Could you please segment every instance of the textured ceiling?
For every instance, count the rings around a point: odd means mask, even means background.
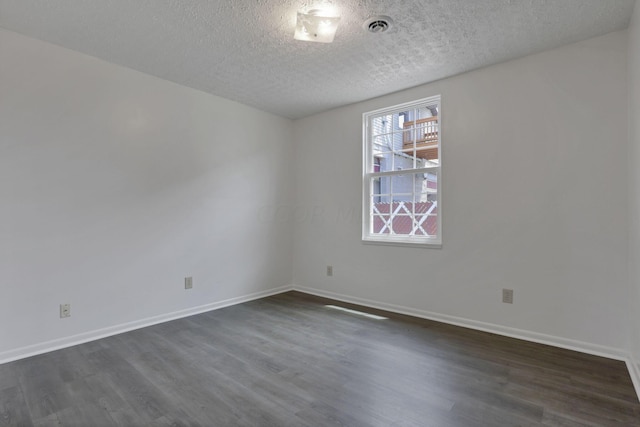
[[[285,117],[296,118],[429,82],[466,71],[624,28],[628,25],[635,0],[337,0],[329,1],[343,16],[333,44],[302,42],[293,39],[296,10],[314,6],[323,1],[296,0],[0,0],[0,27],[94,56],[124,66],[265,110]],[[394,28],[383,34],[368,33],[361,26],[368,17],[379,14],[387,15],[394,19]]]

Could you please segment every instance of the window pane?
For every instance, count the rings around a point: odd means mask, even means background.
[[[400,175],[371,177],[371,194],[374,202],[384,202],[389,203],[392,201],[413,201],[416,194],[426,191],[426,187],[423,183],[423,178],[424,174],[404,174]]]
[[[378,168],[374,167],[374,172],[386,172],[394,170],[394,162],[395,154],[392,152],[388,152],[386,153],[381,153],[376,155],[375,162],[377,163],[377,167]]]
[[[374,202],[380,202],[384,201],[388,202],[390,201],[391,183],[391,177],[386,176],[371,178],[371,192]]]
[[[388,201],[388,197],[383,197],[381,198],[374,196],[371,201],[371,215],[388,215],[390,212],[390,202]]]
[[[383,235],[392,233],[388,223],[388,216],[373,215],[372,228],[371,233]]]
[[[426,173],[417,175],[416,178],[417,187],[419,187],[419,191],[417,192],[414,207],[414,218],[413,231],[415,235],[422,236],[433,236],[437,235],[437,199],[438,177],[438,169],[434,169]]]
[[[371,130],[373,136],[389,133],[393,131],[393,127],[394,115],[390,114],[386,114],[388,115],[383,115],[373,118],[371,122]]]
[[[373,137],[373,154],[376,155],[379,153],[393,151],[393,146],[390,142],[390,135],[381,135]]]
[[[438,109],[437,105],[433,105],[415,109],[408,114],[408,119],[402,123],[405,130],[403,133],[403,148],[412,152],[416,149],[414,157],[428,161],[439,160],[438,146],[439,136],[439,126]]]
[[[390,191],[393,202],[405,201],[412,202],[414,198],[414,193],[416,193],[416,183],[414,178],[416,174],[405,174],[401,175],[394,175],[389,177],[391,184],[391,191]]]
[[[371,202],[372,234],[387,234],[413,236],[437,236],[437,186],[438,168],[428,173],[408,174],[371,178],[373,191]]]
[[[438,169],[434,168],[423,174],[416,174],[416,197],[415,201],[423,201],[436,200],[437,196],[438,182]]]

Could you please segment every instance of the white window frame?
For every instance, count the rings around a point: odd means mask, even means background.
[[[441,95],[436,95],[430,97],[368,112],[363,114],[363,184],[362,195],[363,199],[362,224],[362,239],[363,243],[381,244],[438,248],[442,247],[442,157],[442,122]],[[371,183],[375,177],[427,173],[435,170],[437,174],[437,214],[436,218],[437,224],[437,236],[374,234],[371,209],[373,190]],[[417,108],[437,105],[438,113],[438,165],[424,168],[418,168],[388,171],[384,172],[374,172],[374,157],[372,127],[372,120],[378,116],[397,113]]]

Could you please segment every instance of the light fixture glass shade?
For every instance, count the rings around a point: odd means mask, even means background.
[[[339,16],[323,16],[326,14],[319,10],[311,10],[307,13],[297,12],[297,22],[294,37],[294,39],[300,40],[327,43],[331,43],[334,39],[340,18]]]

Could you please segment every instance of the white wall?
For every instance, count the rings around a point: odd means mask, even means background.
[[[0,359],[21,354],[20,348],[85,333],[291,284],[292,258],[291,225],[273,214],[279,205],[284,214],[292,199],[292,126],[291,121],[0,29]],[[72,318],[59,320],[58,304],[71,302]],[[184,276],[194,276],[194,289],[186,292],[183,287]]]
[[[640,376],[640,193],[640,61],[640,5],[636,4],[628,31],[629,39],[628,49],[629,79],[629,139],[630,144],[628,172],[629,170],[629,273],[632,295],[631,322],[633,326],[631,340],[631,349],[637,367],[636,371]]]
[[[297,201],[294,246],[294,283],[321,293],[331,293],[514,328],[617,350],[626,348],[628,336],[627,235],[627,67],[627,33],[614,33],[306,118],[295,122]],[[362,113],[436,94],[442,94],[443,158],[443,249],[429,249],[365,245],[360,242]],[[500,303],[502,287],[514,289],[514,305]],[[325,265],[334,265],[334,277],[326,277]]]

